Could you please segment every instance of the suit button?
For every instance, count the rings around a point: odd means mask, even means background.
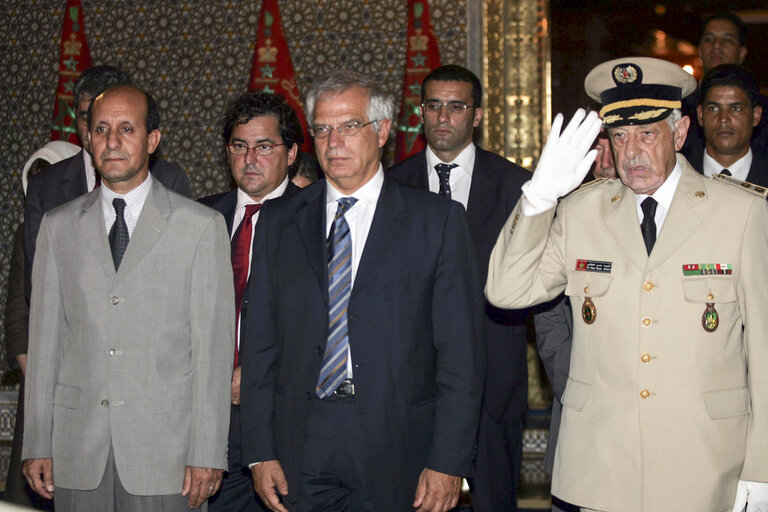
[[[111,301],[112,305],[116,305],[119,304],[120,300],[119,297],[115,296],[114,295],[111,299]]]
[[[306,394],[305,396],[307,401],[311,401],[313,396],[311,392],[306,392]]]
[[[654,287],[653,282],[652,284],[649,280],[648,282],[645,282],[643,288],[645,289],[643,290],[649,291],[653,289]]]
[[[646,363],[650,362],[651,358],[651,357],[648,353],[644,353],[641,357],[641,361],[644,363]]]
[[[650,394],[650,392],[646,389],[644,389],[640,391],[640,396],[642,399],[646,399],[649,398]]]
[[[115,349],[110,349],[109,352],[108,351],[110,357],[114,356],[116,352]]]
[[[323,350],[322,346],[318,345],[317,347],[316,345],[316,351],[317,355],[323,355]]]
[[[107,408],[109,405],[109,401],[105,399],[101,401],[101,406],[105,408]]]
[[[648,327],[651,325],[652,321],[649,317],[644,317],[642,320],[642,325],[646,327]]]

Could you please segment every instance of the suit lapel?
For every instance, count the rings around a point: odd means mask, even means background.
[[[496,203],[498,186],[488,170],[489,166],[485,161],[485,152],[476,145],[476,150],[475,161],[471,181],[470,191],[467,204],[467,211],[468,221],[473,231],[482,227],[494,208],[499,207]]]
[[[79,228],[87,245],[95,255],[97,260],[102,267],[106,274],[111,279],[115,277],[115,272],[113,259],[107,236],[103,212],[101,206],[100,191],[93,191],[86,198],[78,222]]]
[[[371,226],[365,245],[355,279],[352,293],[353,297],[376,272],[382,267],[381,260],[389,257],[387,253],[389,249],[403,233],[403,215],[405,211],[405,202],[397,186],[392,179],[386,177],[377,203]]]
[[[120,265],[115,282],[116,286],[134,268],[159,241],[168,224],[168,219],[171,214],[172,210],[167,190],[152,176],[152,186],[142,208],[139,218]]]
[[[621,186],[615,195],[611,196],[608,208],[614,210],[607,215],[606,223],[608,230],[617,241],[631,262],[641,270],[645,268],[648,259],[646,250],[640,230],[634,194],[627,186]]]
[[[306,194],[305,204],[297,210],[294,219],[294,223],[307,253],[307,259],[316,277],[324,298],[327,304],[328,287],[327,268],[327,246],[325,232],[326,206],[325,202],[327,185],[324,180]]]
[[[676,252],[693,233],[699,232],[699,227],[703,219],[694,211],[694,207],[706,200],[705,188],[703,182],[703,178],[685,161],[681,161],[683,169],[680,179],[674,194],[670,208],[648,261],[648,267],[649,271],[663,263]]]
[[[88,192],[83,157],[83,149],[73,157],[62,178],[61,187],[61,192],[66,201],[76,198]]]

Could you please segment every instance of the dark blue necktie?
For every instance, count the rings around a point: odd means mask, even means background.
[[[318,397],[323,398],[333,393],[347,375],[347,361],[349,344],[347,322],[347,310],[352,289],[352,253],[350,229],[344,215],[358,200],[350,196],[338,200],[338,207],[328,240],[329,256],[328,266],[329,306],[329,333],[316,389]]]
[[[439,181],[439,194],[448,198],[451,199],[451,191],[449,182],[450,174],[451,169],[458,167],[458,164],[448,164],[440,163],[435,166],[435,169],[438,175]]]

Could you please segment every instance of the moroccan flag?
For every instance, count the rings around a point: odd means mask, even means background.
[[[256,89],[272,93],[281,93],[297,113],[304,131],[305,143],[301,146],[301,150],[308,153],[313,153],[311,140],[308,135],[307,124],[303,108],[303,104],[296,82],[290,55],[281,25],[277,0],[263,0],[258,26],[258,30],[256,46],[249,85],[249,89]]]
[[[401,107],[396,126],[395,163],[399,162],[423,149],[426,144],[422,131],[422,123],[420,117],[421,91],[421,84],[423,80],[430,71],[440,66],[440,60],[437,42],[431,22],[427,0],[408,0],[408,19],[407,48],[404,83]]]
[[[82,71],[91,67],[91,60],[86,38],[82,5],[80,0],[67,0],[63,21],[60,51],[59,80],[55,98],[53,120],[51,130],[51,140],[61,140],[76,144],[80,143],[76,130],[76,117],[73,92],[73,87]]]

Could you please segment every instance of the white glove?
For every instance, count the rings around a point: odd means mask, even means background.
[[[598,152],[590,149],[601,128],[602,122],[594,111],[585,116],[584,109],[578,109],[571,120],[561,134],[560,132],[563,120],[562,114],[557,114],[552,125],[549,135],[532,178],[521,187],[528,204],[524,204],[524,214],[529,215],[540,213],[556,206],[557,200],[579,186],[589,170]]]
[[[732,512],[768,512],[768,483],[747,481],[739,480],[737,490],[735,502]]]

